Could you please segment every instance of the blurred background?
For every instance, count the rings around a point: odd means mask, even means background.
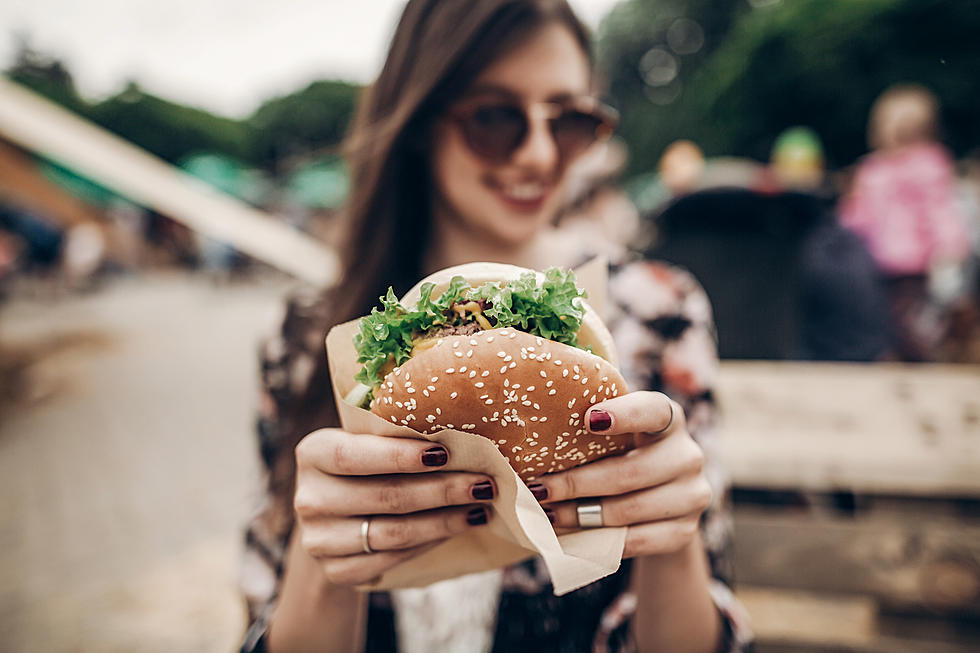
[[[578,0],[570,3],[593,29],[606,98],[623,116],[616,139],[583,159],[558,225],[572,237],[602,241],[613,256],[627,248],[688,267],[713,299],[723,362],[718,390],[734,490],[738,593],[754,617],[760,651],[961,652],[980,650],[980,83],[980,1],[971,0]],[[258,466],[252,426],[258,341],[276,327],[286,291],[331,280],[339,208],[349,187],[339,148],[359,91],[375,75],[403,3],[399,0],[259,2],[9,0],[0,6],[0,492],[0,639],[9,651],[232,651],[245,622],[236,587],[242,525],[257,502]]]

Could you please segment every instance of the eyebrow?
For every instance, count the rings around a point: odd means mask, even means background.
[[[511,100],[519,101],[522,99],[520,95],[509,88],[501,85],[493,84],[477,84],[472,87],[464,94],[463,99],[491,95],[502,97]],[[588,95],[587,93],[558,92],[547,97],[544,101],[557,103]]]

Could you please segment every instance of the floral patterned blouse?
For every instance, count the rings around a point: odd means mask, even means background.
[[[608,325],[616,342],[623,374],[631,388],[663,391],[684,406],[690,432],[706,453],[706,473],[714,491],[713,503],[702,516],[701,529],[713,576],[711,592],[724,624],[720,653],[749,651],[752,638],[747,616],[731,592],[733,568],[728,482],[717,460],[718,417],[713,389],[718,367],[710,304],[703,290],[687,272],[660,263],[635,261],[610,267]],[[496,582],[496,615],[487,623],[493,651],[606,652],[635,651],[628,624],[636,608],[636,597],[629,591],[630,561],[626,559],[618,572],[559,598],[553,594],[547,571],[539,557],[503,569]],[[303,332],[323,310],[313,298],[291,300],[282,333],[265,343],[262,352],[262,393],[258,429],[262,458],[268,466],[277,454],[280,418],[292,398],[303,391],[310,378],[316,356],[322,356],[323,334]],[[249,608],[250,624],[242,652],[264,651],[264,633],[276,602],[292,520],[268,496],[246,531],[246,547],[241,574],[241,587]],[[393,593],[379,592],[371,594],[366,652],[385,652],[408,648],[397,633]]]

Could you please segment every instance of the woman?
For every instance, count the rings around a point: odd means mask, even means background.
[[[352,589],[458,532],[484,526],[488,513],[474,508],[493,500],[494,480],[477,474],[439,472],[453,452],[433,443],[342,432],[337,426],[322,341],[330,326],[367,313],[390,283],[401,293],[428,272],[472,260],[500,261],[537,268],[572,263],[583,253],[557,247],[549,224],[560,205],[568,166],[610,123],[592,97],[588,36],[563,0],[487,0],[477,3],[411,0],[404,11],[381,74],[362,101],[349,141],[353,180],[343,277],[322,299],[292,302],[280,338],[266,349],[264,374],[267,392],[260,432],[269,473],[268,503],[250,527],[244,585],[254,621],[243,650],[298,651],[381,651],[398,650],[626,650],[699,651],[736,650],[744,635],[732,616],[734,604],[721,581],[727,531],[717,517],[721,494],[703,517],[710,495],[702,454],[691,433],[709,437],[714,418],[708,381],[714,362],[708,303],[694,282],[676,271],[641,263],[621,268],[610,288],[622,311],[612,324],[632,387],[670,390],[680,403],[654,392],[637,392],[595,405],[589,419],[594,432],[634,434],[638,447],[629,455],[542,478],[532,489],[560,526],[576,526],[578,499],[601,496],[604,524],[628,526],[624,566],[618,573],[563,597],[555,597],[539,561],[532,560],[503,571],[448,581],[424,590],[366,595]],[[371,517],[368,543],[363,542],[360,524]]]

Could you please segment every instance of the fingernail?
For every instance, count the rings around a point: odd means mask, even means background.
[[[607,430],[611,425],[611,415],[606,411],[599,409],[593,409],[589,415],[589,429],[594,432],[599,432]]]
[[[540,502],[546,500],[548,496],[548,489],[540,483],[532,483],[527,486],[536,500]]]
[[[423,452],[421,458],[423,465],[430,467],[442,466],[446,464],[448,460],[448,452],[443,446],[436,446],[428,449]]]
[[[544,508],[544,511],[549,520],[552,524],[556,524],[556,516],[553,510],[549,508]]]
[[[476,507],[467,512],[466,520],[470,525],[475,526],[486,524],[488,520],[488,517],[486,509],[482,507]]]
[[[472,497],[477,500],[489,500],[494,498],[494,489],[493,484],[489,481],[483,481],[472,486],[471,491]]]

